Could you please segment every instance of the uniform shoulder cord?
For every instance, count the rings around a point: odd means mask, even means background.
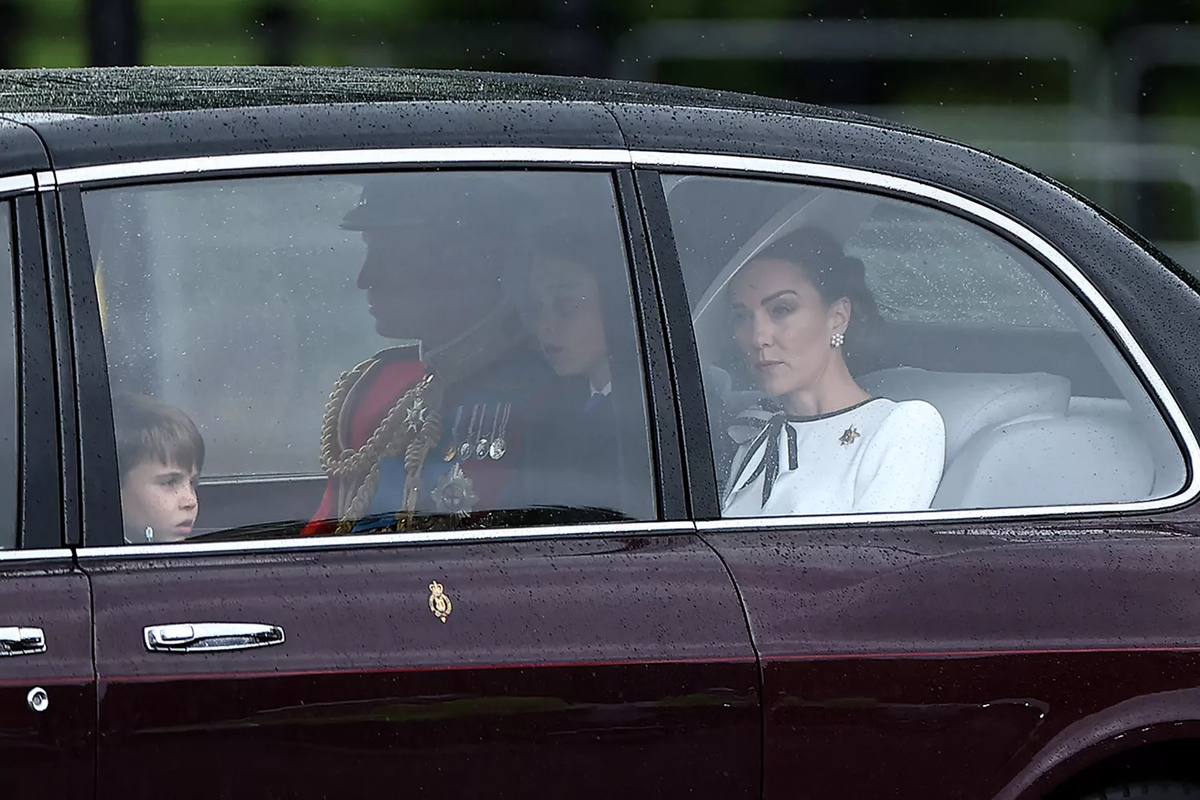
[[[339,424],[345,405],[354,387],[378,361],[372,357],[339,376],[326,406],[322,425],[320,462],[326,474],[341,481],[350,500],[341,508],[336,533],[349,533],[362,517],[379,484],[380,466],[382,459],[403,453],[406,473],[402,519],[397,519],[398,526],[411,527],[419,492],[421,470],[429,449],[440,439],[442,424],[440,409],[444,391],[443,382],[430,372],[400,397],[365,443],[357,449],[341,447]]]

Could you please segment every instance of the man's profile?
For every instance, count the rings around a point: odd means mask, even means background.
[[[513,452],[520,449],[519,417],[526,400],[543,384],[549,371],[531,351],[525,330],[504,289],[506,272],[518,262],[522,226],[533,210],[530,200],[498,175],[486,173],[401,173],[369,179],[357,206],[346,214],[341,227],[360,232],[368,249],[357,280],[379,335],[400,341],[342,375],[329,398],[321,434],[321,461],[330,480],[318,512],[304,530],[307,534],[410,529],[419,512],[464,518],[475,511],[495,508],[509,475]]]

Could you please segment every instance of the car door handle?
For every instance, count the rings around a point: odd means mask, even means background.
[[[144,628],[144,639],[147,650],[161,652],[192,653],[247,649],[281,644],[284,640],[284,630],[279,626],[255,623],[179,623],[175,624],[148,626]]]
[[[0,657],[26,655],[46,652],[46,644],[44,632],[41,628],[31,627],[0,627]]]

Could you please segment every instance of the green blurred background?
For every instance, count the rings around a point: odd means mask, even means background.
[[[1112,210],[1189,267],[1200,272],[1200,30],[1200,0],[981,0],[969,5],[949,0],[398,0],[0,0],[0,66],[78,66],[90,64],[289,64],[442,67],[613,76],[746,91],[863,110],[986,147],[1067,182]]]

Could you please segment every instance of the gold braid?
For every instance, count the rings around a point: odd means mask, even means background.
[[[378,488],[381,460],[404,452],[406,476],[403,512],[407,514],[409,524],[416,504],[420,470],[428,450],[440,439],[442,423],[439,409],[444,391],[440,380],[430,373],[400,397],[365,443],[357,449],[339,448],[339,421],[346,402],[354,386],[377,361],[370,358],[339,377],[326,407],[321,438],[321,465],[328,476],[340,478],[350,499],[340,511],[336,533],[348,533],[362,516]],[[409,424],[409,412],[419,405],[425,412],[415,432]]]
[[[342,410],[349,394],[358,381],[377,360],[373,358],[362,362],[340,376],[336,383],[324,410],[324,417],[322,422],[320,459],[323,470],[330,476],[344,474],[357,469],[358,463],[351,464],[350,461],[355,451],[346,448],[335,454],[339,444],[339,422]]]
[[[380,460],[403,453],[406,476],[402,509],[396,512],[397,529],[411,528],[419,494],[422,469],[431,448],[440,440],[443,420],[440,411],[446,387],[474,374],[497,361],[525,340],[525,331],[512,308],[504,301],[469,333],[446,345],[435,354],[427,375],[396,402],[362,447],[355,449],[341,448],[339,425],[344,408],[355,386],[377,362],[376,357],[362,362],[340,377],[335,385],[325,410],[321,435],[321,465],[330,478],[338,478],[340,491],[338,532],[349,532],[361,518],[379,485]],[[410,412],[419,402],[425,413],[414,432]]]

